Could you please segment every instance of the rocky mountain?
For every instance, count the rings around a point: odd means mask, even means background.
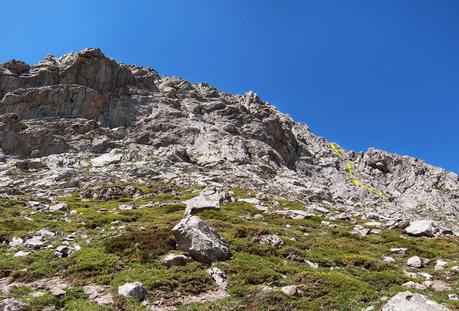
[[[39,249],[46,246],[55,247],[57,237],[66,241],[57,252],[78,262],[80,248],[70,247],[74,239],[86,240],[93,233],[92,241],[98,241],[96,232],[112,232],[102,240],[131,234],[128,224],[117,227],[120,213],[132,224],[143,217],[136,211],[159,205],[186,209],[187,217],[180,221],[174,218],[155,224],[174,226],[171,247],[162,244],[157,247],[184,251],[182,255],[168,254],[167,265],[189,265],[192,260],[208,265],[231,258],[232,243],[223,240],[209,224],[213,224],[228,236],[224,222],[232,223],[234,215],[208,217],[207,224],[194,214],[214,212],[235,203],[239,209],[238,221],[264,222],[263,218],[288,219],[303,227],[318,217],[323,217],[316,229],[327,227],[331,237],[341,221],[352,227],[352,234],[362,238],[382,230],[370,228],[376,226],[392,232],[401,231],[429,242],[432,238],[457,244],[459,204],[459,179],[457,175],[414,158],[371,149],[364,153],[352,152],[313,134],[305,124],[297,123],[252,92],[240,96],[221,92],[207,83],[191,83],[180,78],[162,76],[150,68],[121,64],[106,56],[98,49],[87,49],[57,58],[51,55],[33,66],[16,59],[0,65],[0,192],[5,220],[0,229],[5,245],[5,257],[15,247]],[[204,288],[197,297],[186,296],[195,292],[185,290],[170,304],[171,297],[159,295],[153,305],[144,302],[145,307],[159,309],[163,298],[166,308],[228,298],[226,277],[231,278],[232,266],[209,271],[218,286],[209,292]],[[110,292],[110,279],[104,271],[102,281],[92,274],[88,277],[94,284],[85,284],[85,293],[100,305],[126,310],[129,304],[114,301]],[[255,234],[235,221],[233,232],[236,238],[278,249],[285,249],[284,240],[274,233],[260,230]],[[273,284],[283,285],[283,295],[304,300],[305,288],[282,283],[274,277],[272,284],[267,281],[248,283],[251,291],[255,285],[272,286],[262,295],[271,293]],[[133,282],[119,287],[118,295],[145,301],[148,293],[143,284]],[[303,258],[302,264],[314,269],[324,266],[328,269],[341,265],[326,256],[325,252],[319,264]],[[5,291],[14,283],[18,273],[0,263]],[[56,228],[51,237],[31,233],[38,223]],[[110,252],[110,246],[101,254],[84,254],[99,260],[122,260]],[[92,233],[71,226],[74,231],[51,224],[55,222],[71,223],[73,218]],[[276,303],[263,300],[259,302],[243,300],[244,308],[255,309]],[[459,256],[458,249],[434,253],[428,256]],[[384,310],[421,310],[419,305],[409,309],[396,309],[397,301],[391,301]],[[354,310],[349,306],[326,304],[328,310]],[[94,222],[99,213],[108,213],[112,221]],[[302,282],[311,277],[321,279],[325,276],[315,271],[313,276],[295,275]],[[8,298],[4,300],[21,308],[32,305]],[[48,276],[56,278],[71,274],[67,270]],[[450,277],[447,292],[459,284]],[[255,212],[243,214],[240,203]],[[229,286],[234,296],[246,295]],[[152,223],[151,219],[137,225],[143,228]],[[411,288],[430,287],[416,282]],[[424,298],[417,298],[412,300],[421,305]],[[40,287],[28,283],[27,287],[35,289]],[[176,294],[183,285],[176,285]],[[15,246],[14,239],[23,241]],[[73,269],[84,275],[85,270]],[[35,225],[22,224],[28,220]],[[168,234],[161,241],[168,242]],[[284,256],[273,252],[270,256]],[[61,308],[55,302],[52,308]],[[309,308],[314,309],[313,299]],[[64,234],[76,234],[69,238]]]

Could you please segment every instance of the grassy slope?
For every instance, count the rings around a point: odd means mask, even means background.
[[[244,220],[241,216],[260,214],[250,203],[237,202],[223,205],[220,211],[204,212],[199,216],[219,232],[230,243],[233,259],[214,264],[227,273],[230,297],[217,303],[186,305],[178,310],[359,310],[370,305],[381,306],[380,297],[393,295],[403,289],[400,285],[410,279],[404,275],[402,270],[408,257],[418,255],[432,260],[423,271],[433,274],[436,279],[445,279],[447,274],[433,271],[435,259],[459,260],[458,238],[410,238],[398,231],[382,229],[382,234],[362,237],[350,234],[353,224],[337,221],[338,228],[322,227],[320,217],[303,220],[291,220],[275,214],[264,215],[262,220]],[[57,258],[52,248],[36,251],[24,258],[13,258],[14,251],[4,244],[0,248],[0,276],[9,276],[26,283],[43,277],[62,276],[71,282],[72,286],[64,297],[56,298],[47,294],[34,298],[30,296],[31,289],[26,286],[12,290],[11,295],[28,303],[30,310],[39,310],[46,306],[56,305],[67,310],[107,310],[88,300],[82,289],[83,285],[90,283],[107,284],[112,286],[117,305],[127,310],[144,310],[140,303],[116,296],[116,287],[128,281],[141,281],[148,288],[150,300],[169,299],[178,295],[195,295],[212,288],[212,281],[206,272],[206,265],[194,262],[182,267],[166,268],[160,264],[160,257],[175,247],[169,230],[183,217],[184,206],[181,201],[196,194],[195,189],[181,189],[181,197],[172,196],[167,185],[155,184],[141,187],[144,193],[165,192],[137,201],[138,205],[158,201],[162,206],[128,211],[115,211],[119,204],[130,202],[130,198],[121,198],[111,201],[83,200],[76,195],[62,200],[80,214],[69,216],[70,222],[63,221],[64,213],[34,213],[24,204],[26,199],[14,201],[4,200],[0,202],[0,240],[7,241],[14,236],[24,237],[29,233],[45,227],[60,234],[52,238],[56,247],[64,235],[74,232],[88,236],[78,237],[73,241],[82,247],[81,251],[67,258]],[[305,293],[304,297],[289,297],[278,291],[262,292],[259,285],[278,287],[291,284],[301,285]],[[284,241],[284,246],[278,249],[250,241],[254,236],[268,233],[278,234]],[[383,262],[382,256],[389,254],[390,247],[407,247],[407,255],[394,256],[396,263]],[[453,309],[459,309],[459,305],[448,300],[447,293],[422,292]],[[315,271],[301,260],[306,258],[321,265]],[[235,194],[240,197],[254,195],[249,190],[235,189]],[[299,208],[299,203],[282,200],[282,207]],[[457,275],[450,281],[457,293],[459,282]],[[32,221],[21,218],[21,212],[31,217]]]

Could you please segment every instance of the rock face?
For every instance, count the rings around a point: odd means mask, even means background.
[[[84,183],[94,180],[106,182],[121,176],[125,179],[151,181],[160,176],[181,184],[197,181],[211,180],[220,186],[247,187],[267,193],[281,193],[302,201],[309,205],[326,201],[339,209],[350,212],[357,211],[367,216],[377,210],[380,217],[389,224],[400,227],[409,220],[422,219],[432,220],[440,225],[437,229],[425,228],[426,223],[411,224],[407,229],[408,234],[429,235],[443,232],[458,233],[459,182],[457,175],[410,157],[397,155],[374,149],[361,153],[346,151],[339,147],[344,158],[335,157],[328,141],[311,133],[305,124],[297,123],[251,92],[244,95],[234,95],[223,93],[206,83],[192,83],[176,77],[159,76],[153,69],[119,63],[103,54],[99,49],[86,49],[80,52],[67,54],[57,58],[49,55],[41,62],[31,65],[15,60],[0,65],[0,163],[5,163],[6,168],[17,163],[20,169],[40,174],[40,188],[51,189],[59,181],[76,179],[83,169],[86,173]],[[216,198],[200,197],[189,202],[189,214],[218,206]],[[384,199],[352,182],[346,168],[348,161],[352,166],[356,178],[382,192],[389,200]],[[5,186],[13,185],[8,176],[8,169],[0,170],[0,179]],[[26,180],[11,187],[25,192],[29,184]],[[309,217],[304,215],[289,213],[287,217]],[[30,162],[18,163],[17,157]],[[30,158],[40,158],[34,163]]]
[[[188,216],[180,221],[173,229],[173,234],[177,244],[177,248],[188,253],[195,259],[202,262],[207,263],[228,259],[230,255],[229,247],[227,243],[219,236],[217,232],[205,224],[201,219],[196,216]]]
[[[427,298],[423,295],[419,294],[414,294],[408,291],[404,292],[401,292],[392,297],[382,308],[382,311],[449,311],[449,309]]]

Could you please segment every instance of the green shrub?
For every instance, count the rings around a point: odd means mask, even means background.
[[[76,254],[75,271],[84,275],[89,275],[87,276],[96,275],[109,274],[115,272],[118,261],[118,257],[112,254],[106,253],[103,249],[95,248],[90,248],[80,252]]]
[[[115,253],[121,256],[127,256],[133,259],[139,259],[144,260],[153,259],[161,255],[165,254],[169,251],[175,248],[175,241],[169,228],[164,228],[160,227],[142,231],[136,231],[128,232],[120,236],[112,238],[104,242],[107,253]]]

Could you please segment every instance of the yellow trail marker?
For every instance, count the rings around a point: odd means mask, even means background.
[[[347,165],[349,173],[352,179],[353,176],[351,164],[350,162],[347,162]]]
[[[330,143],[332,150],[341,158],[343,158],[343,156],[340,151],[339,151],[337,147],[334,143]]]
[[[389,198],[381,192],[377,190],[370,186],[368,186],[363,183],[359,180],[353,177],[353,173],[351,164],[348,160],[347,165],[347,167],[348,171],[353,183],[357,186],[361,187],[374,194],[382,198],[382,199],[389,200]],[[330,145],[332,149],[340,158],[344,158],[343,154],[339,151],[338,147],[334,143],[330,143]]]

